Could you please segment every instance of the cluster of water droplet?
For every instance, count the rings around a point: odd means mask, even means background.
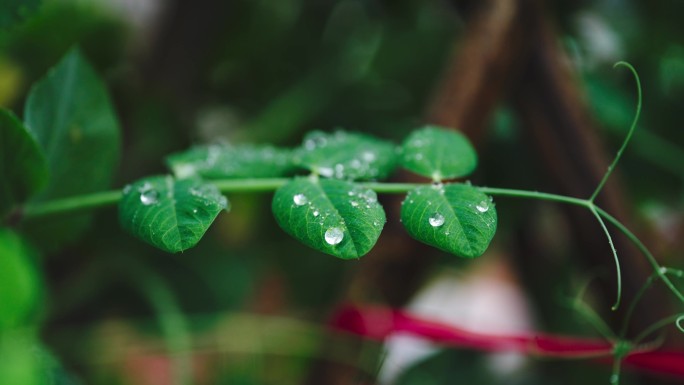
[[[387,167],[386,162],[391,162],[396,153],[393,147],[357,134],[338,131],[331,134],[318,131],[314,131],[305,138],[302,150],[298,155],[297,161],[323,177],[352,180],[363,179],[378,179],[383,177]]]
[[[318,208],[314,207],[314,205],[304,193],[298,193],[293,196],[293,202],[295,206],[300,207],[306,206],[308,210],[318,221],[319,225],[323,226],[331,213],[326,211],[322,213]],[[341,243],[344,237],[344,232],[340,227],[332,226],[327,229],[324,235],[325,242],[333,246]],[[344,226],[344,220],[341,219],[340,226]]]
[[[235,177],[263,177],[284,175],[291,167],[289,151],[269,146],[260,146],[248,144],[237,145],[223,144],[213,144],[208,146],[196,147],[182,153],[170,156],[168,160],[176,176],[182,179],[195,175],[200,175],[206,177],[226,178]]]
[[[339,223],[331,225],[328,219],[334,213],[330,211],[317,208],[311,200],[303,193],[298,193],[293,195],[292,200],[296,207],[305,207],[308,209],[307,214],[312,215],[320,226],[329,226],[324,235],[325,242],[331,245],[336,245],[342,242],[345,234],[343,229],[346,224],[344,219],[340,219]],[[349,205],[353,208],[358,209],[370,209],[378,204],[376,194],[373,190],[356,187],[347,192]],[[371,224],[375,227],[379,227],[383,225],[380,221],[376,220]]]

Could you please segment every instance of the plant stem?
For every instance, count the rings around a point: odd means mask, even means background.
[[[684,303],[684,296],[674,285],[666,274],[667,270],[662,267],[648,249],[641,241],[641,240],[622,224],[622,223],[599,207],[597,205],[595,209],[602,217],[611,223],[626,236],[630,239],[635,246],[642,252],[652,266],[655,272],[669,289],[671,290],[680,301]]]
[[[108,206],[117,204],[123,195],[120,190],[107,191],[69,197],[45,202],[41,202],[25,206],[23,213],[23,217],[27,219],[32,218],[54,215],[54,214],[69,213]]]
[[[250,192],[269,192],[278,189],[292,179],[289,178],[266,178],[262,179],[228,179],[211,181],[213,184],[217,186],[219,190],[223,193]]]
[[[619,303],[620,291],[620,271],[616,253],[609,233],[601,218],[605,219],[612,224],[635,244],[646,257],[657,275],[680,301],[684,303],[684,296],[674,285],[667,276],[655,258],[641,241],[634,234],[615,218],[593,203],[592,198],[583,199],[548,193],[524,190],[486,187],[473,187],[483,193],[498,196],[504,196],[551,201],[588,208],[597,218],[608,238],[616,262],[618,274],[618,298],[616,304]],[[118,190],[113,190],[27,205],[24,209],[24,219],[33,219],[52,215],[65,214],[114,205],[122,198],[122,192]],[[288,182],[290,178],[268,178],[266,179],[229,179],[212,181],[222,193],[255,192],[267,192],[274,191]],[[414,183],[393,183],[365,182],[360,185],[380,193],[395,194],[406,193],[411,190],[426,184]]]
[[[639,77],[636,71],[632,65],[623,61],[615,63],[614,67],[623,66],[628,68],[635,78],[637,91],[637,105],[635,115],[631,124],[629,131],[616,155],[605,174],[593,193],[588,200],[588,201],[593,203],[596,198],[604,186],[619,161],[635,130],[641,112],[642,104],[642,91]]]

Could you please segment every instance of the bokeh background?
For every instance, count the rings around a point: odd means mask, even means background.
[[[391,0],[176,0],[12,0],[0,6],[0,105],[21,114],[29,87],[74,46],[79,46],[107,83],[123,129],[123,151],[113,189],[144,176],[166,173],[163,157],[194,144],[224,142],[297,146],[307,131],[345,129],[369,133],[398,143],[413,129],[432,122],[464,131],[479,149],[480,166],[471,179],[473,184],[553,192],[582,197],[590,195],[625,136],[635,111],[636,91],[630,72],[612,65],[622,59],[636,66],[643,84],[644,107],[638,131],[598,204],[619,217],[645,241],[664,265],[683,268],[684,135],[681,116],[684,93],[684,3],[680,1]],[[476,260],[467,262],[409,240],[399,223],[398,200],[383,196],[389,222],[375,249],[360,261],[342,261],[307,248],[282,233],[270,214],[270,194],[232,194],[232,212],[222,215],[197,247],[174,256],[155,249],[120,231],[115,208],[99,210],[91,226],[73,239],[44,239],[36,244],[42,305],[35,311],[42,345],[32,353],[46,364],[37,368],[49,384],[595,384],[607,384],[611,366],[577,361],[542,360],[510,354],[490,355],[466,349],[443,349],[412,338],[394,338],[385,345],[327,332],[324,326],[331,313],[343,302],[368,303],[402,307],[444,322],[491,333],[535,331],[599,337],[594,327],[569,303],[586,287],[583,298],[615,329],[624,321],[624,310],[609,311],[616,292],[612,256],[599,226],[587,211],[541,202],[497,198],[500,228],[488,253]],[[626,302],[641,288],[650,272],[643,256],[615,233],[623,267]],[[677,308],[667,292],[654,287],[629,324],[630,336]],[[622,383],[677,383],[675,378],[626,371]],[[672,348],[682,345],[682,336],[671,329],[663,343]],[[393,180],[416,180],[408,174],[397,174]]]

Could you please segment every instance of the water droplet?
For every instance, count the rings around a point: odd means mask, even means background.
[[[159,198],[159,194],[150,184],[146,183],[140,188],[140,199],[143,205],[152,205],[158,203]]]
[[[192,210],[193,214],[197,214],[198,210],[196,209],[194,209]]]
[[[327,177],[332,177],[334,173],[333,169],[329,167],[321,167],[318,169],[318,173],[322,176]]]
[[[376,228],[377,227],[379,226],[379,222],[378,221],[374,221],[373,224]]]
[[[359,203],[355,201],[351,201],[350,203],[352,207],[356,207],[360,204]]]
[[[438,227],[443,225],[445,221],[445,220],[444,216],[439,213],[434,213],[429,219],[429,224],[434,227]]]
[[[659,268],[659,272],[662,274],[666,274],[668,270],[667,267],[663,266]]]
[[[364,151],[362,154],[362,158],[367,162],[371,162],[375,160],[376,158],[376,154],[370,151]]]
[[[344,233],[340,228],[336,227],[332,227],[326,231],[324,236],[327,243],[331,245],[336,245],[340,243],[343,239],[344,237]]]
[[[319,215],[319,211],[317,210],[316,209],[313,213],[313,216],[316,217]]]
[[[173,169],[176,176],[180,179],[188,178],[189,177],[195,175],[196,172],[195,167],[193,164],[177,164]]]
[[[131,191],[131,187],[132,188],[130,184],[128,185],[127,185],[123,188],[122,192],[124,193],[122,194],[127,194]]]
[[[308,198],[303,194],[299,193],[299,194],[294,195],[293,199],[294,203],[298,206],[301,206],[307,203],[308,203]]]
[[[613,384],[618,384],[619,382],[619,375],[617,374],[612,374],[610,378],[610,383]]]
[[[478,204],[477,203],[476,208],[480,213],[484,213],[488,211],[489,209],[489,204],[485,199]]]

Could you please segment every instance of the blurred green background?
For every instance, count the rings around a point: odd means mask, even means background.
[[[342,128],[369,133],[398,142],[421,123],[452,55],[467,31],[469,2],[438,0],[232,0],[228,1],[114,0],[10,0],[0,4],[0,105],[21,114],[28,89],[73,46],[78,45],[107,83],[123,128],[123,151],[114,189],[143,176],[165,173],[163,157],[197,143],[228,142],[265,142],[286,146],[297,145],[306,131]],[[220,217],[198,247],[176,255],[165,254],[121,232],[114,208],[98,211],[95,220],[76,242],[26,245],[11,234],[0,234],[0,251],[30,247],[35,264],[15,268],[27,277],[19,284],[0,274],[0,306],[5,310],[16,296],[35,296],[26,321],[0,340],[0,373],[7,373],[9,384],[296,384],[303,383],[322,352],[317,347],[324,338],[322,323],[341,298],[364,261],[341,261],[311,250],[284,235],[270,215],[270,194],[231,195],[232,213]],[[630,62],[638,69],[644,87],[644,110],[639,129],[619,169],[623,189],[639,225],[656,235],[655,252],[672,266],[682,266],[684,186],[684,132],[681,128],[681,101],[684,97],[684,1],[605,0],[601,1],[556,1],[547,5],[547,17],[557,30],[557,44],[566,52],[606,149],[618,149],[636,109],[634,84],[623,71],[611,68],[618,59]],[[596,333],[558,298],[577,293],[573,284],[588,274],[570,258],[575,250],[556,209],[509,201],[499,205],[500,227],[493,258],[506,254],[516,240],[516,224],[531,213],[540,238],[555,247],[562,276],[553,276],[546,290],[528,293],[537,330],[592,335]],[[580,363],[530,362],[507,378],[493,374],[482,354],[464,351],[446,351],[410,367],[395,382],[400,384],[505,383],[607,383],[609,368]],[[514,107],[504,98],[498,102],[479,147],[481,164],[474,183],[548,191],[554,188],[540,168]],[[347,363],[371,374],[382,366],[380,347],[371,343],[362,359],[344,354],[348,340],[340,339],[340,352],[324,359]],[[444,256],[430,271],[457,268],[467,273],[470,264]],[[194,368],[190,380],[182,369],[189,361]],[[627,375],[623,383],[640,381]],[[520,284],[529,291],[535,283]]]

